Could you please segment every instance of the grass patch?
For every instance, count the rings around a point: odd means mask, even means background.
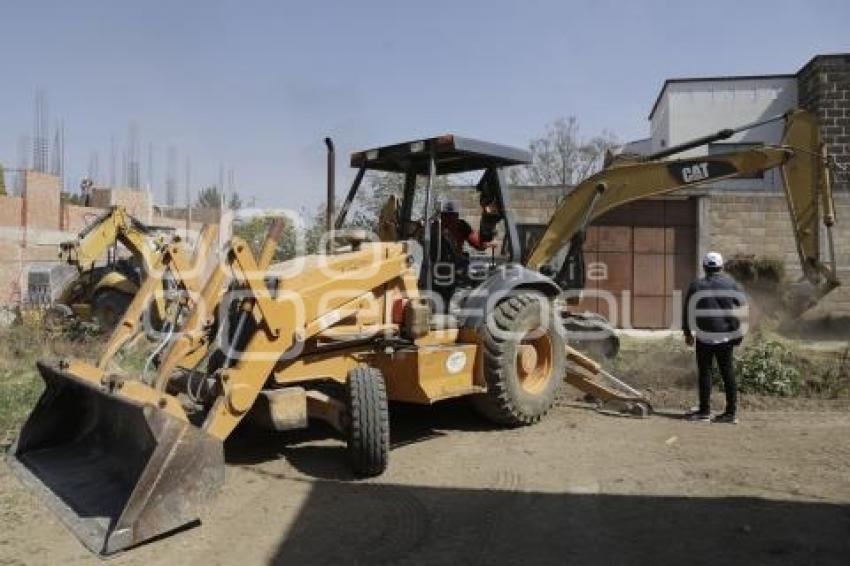
[[[31,410],[43,389],[43,384],[34,365],[31,369],[17,371],[5,369],[0,370],[0,440],[17,430]]]
[[[88,336],[75,336],[74,339],[49,333],[36,326],[26,325],[19,325],[10,328],[0,329],[0,442],[8,440],[22,424],[43,391],[43,382],[36,367],[36,362],[40,359],[54,359],[60,357],[90,358],[99,351],[98,339]]]

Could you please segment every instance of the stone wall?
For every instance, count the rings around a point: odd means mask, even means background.
[[[823,138],[829,152],[839,166],[843,166],[845,170],[836,173],[835,190],[850,191],[850,53],[836,55],[817,55],[798,72],[798,89],[800,106],[814,113],[818,116]]]

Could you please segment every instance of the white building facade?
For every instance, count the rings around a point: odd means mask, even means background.
[[[765,75],[761,76],[673,79],[665,82],[649,116],[652,152],[659,151],[728,128],[733,128],[779,116],[798,105],[797,75]],[[754,145],[765,143],[779,143],[783,126],[782,120],[771,123],[738,133],[726,140],[677,154],[673,157],[689,157],[743,150]],[[777,171],[769,171],[759,178],[727,180],[712,187],[745,190],[782,189]]]

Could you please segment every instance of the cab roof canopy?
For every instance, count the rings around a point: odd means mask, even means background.
[[[441,175],[526,164],[531,163],[531,155],[528,151],[508,146],[448,134],[440,136],[380,147],[353,153],[351,157],[351,167],[399,173],[411,172],[422,175],[429,174],[429,156],[433,147],[435,157],[437,174]]]

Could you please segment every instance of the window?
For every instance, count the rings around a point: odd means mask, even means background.
[[[720,155],[737,152],[745,151],[761,145],[760,143],[709,143],[708,150],[709,155]],[[764,179],[764,170],[750,175],[742,175],[735,177],[741,179]]]

